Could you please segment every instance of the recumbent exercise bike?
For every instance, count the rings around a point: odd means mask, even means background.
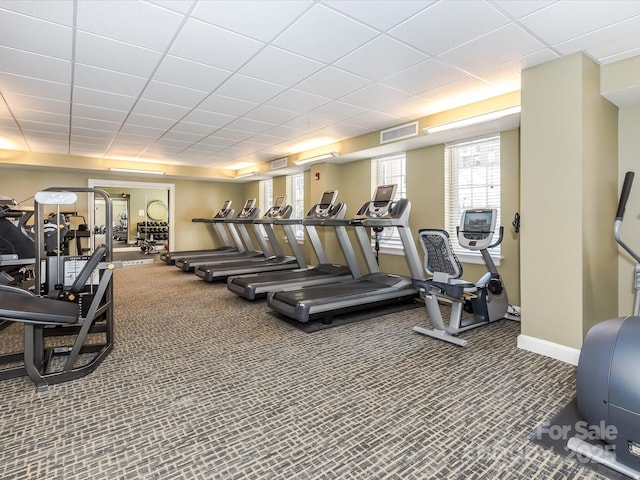
[[[497,209],[471,209],[463,211],[460,227],[456,228],[460,247],[480,252],[489,270],[475,284],[461,279],[464,270],[452,248],[448,232],[440,229],[419,229],[419,239],[424,252],[424,268],[431,278],[414,282],[424,303],[433,328],[415,326],[413,331],[461,346],[467,346],[467,341],[456,336],[462,332],[504,318],[508,310],[508,298],[506,290],[488,249],[495,247],[501,243],[503,236],[503,227],[499,227],[499,238],[492,243],[493,236],[496,228]],[[449,325],[445,325],[440,307],[440,300],[451,301],[451,309]]]

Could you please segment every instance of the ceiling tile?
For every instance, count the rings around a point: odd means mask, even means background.
[[[287,86],[292,86],[321,69],[325,65],[315,61],[298,55],[287,52],[279,48],[269,46],[260,52],[238,71],[239,73],[266,81]]]
[[[72,146],[77,145],[84,145],[82,146],[90,145],[94,145],[98,147],[107,148],[109,144],[109,140],[102,138],[90,136],[79,135],[74,133],[72,128],[71,138]]]
[[[557,0],[493,0],[493,3],[511,16],[517,19],[541,9],[555,2]]]
[[[311,111],[310,114],[314,116],[320,117],[333,120],[335,123],[351,117],[365,113],[367,109],[355,105],[337,101],[333,101]]]
[[[429,59],[385,79],[383,83],[388,86],[398,89],[413,93],[419,93],[429,88],[448,83],[464,76],[464,72],[442,62],[434,59]]]
[[[296,85],[296,89],[330,98],[339,98],[371,83],[371,81],[364,78],[334,67],[330,66],[323,69]]]
[[[302,113],[318,107],[327,103],[330,101],[328,98],[294,89],[289,89],[267,102],[267,105],[286,110]]]
[[[331,63],[345,55],[377,36],[378,32],[320,4],[316,4],[273,42],[274,45],[299,54],[326,63]],[[327,34],[327,26],[330,26],[330,34]]]
[[[274,123],[279,124],[287,121],[299,115],[299,113],[281,109],[265,105],[261,105],[243,116],[243,118],[254,120],[266,123]]]
[[[396,121],[394,117],[385,113],[371,110],[364,114],[349,119],[349,123],[355,126],[366,129],[370,131],[394,125]]]
[[[363,8],[362,0],[329,0],[324,2],[329,6],[361,22],[371,26],[381,31],[386,31],[392,27],[412,16],[421,10],[432,4],[436,0],[378,0],[367,3],[366,8]]]
[[[43,111],[39,111],[22,108],[12,108],[12,112],[19,121],[35,121],[60,125],[64,125],[68,126],[70,122],[70,118],[69,114],[60,114]],[[2,114],[2,109],[0,106],[0,114]]]
[[[301,115],[296,118],[289,121],[283,124],[283,126],[289,127],[310,132],[314,132],[335,122],[333,120],[325,117],[315,116],[311,114],[304,114],[306,115]]]
[[[126,118],[127,124],[133,125],[137,125],[167,130],[173,126],[176,122],[175,120],[166,118],[146,115],[136,113],[132,113]]]
[[[49,82],[70,83],[71,75],[71,62],[51,57],[0,46],[0,57],[2,60],[0,67],[2,72],[45,80]]]
[[[183,14],[188,13],[194,3],[194,0],[146,0],[151,3],[155,4],[164,8],[178,12]]]
[[[450,65],[454,65],[463,70],[471,73],[508,62],[544,49],[544,45],[529,34],[515,25],[510,24],[473,41],[469,44],[450,50],[438,56],[438,59]]]
[[[247,119],[249,118],[242,117],[230,123],[224,130],[232,130],[254,134],[260,133],[271,127],[270,124],[253,120]]]
[[[195,123],[188,122],[183,120],[175,124],[175,125],[171,130],[171,132],[182,133],[190,133],[198,136],[201,138],[210,134],[216,129],[216,127]]]
[[[90,118],[99,118],[103,120],[122,123],[127,118],[128,112],[124,111],[85,105],[75,103],[72,108],[73,114],[83,117]]]
[[[169,132],[164,133],[162,138],[169,140],[174,140],[183,142],[187,142],[190,144],[197,142],[203,138],[203,135],[192,133],[186,133],[173,130],[167,131]]]
[[[563,42],[576,37],[590,33],[590,32],[627,19],[640,14],[640,2],[633,0],[618,0],[614,2],[603,0],[593,0],[580,3],[580,7],[576,9],[574,1],[563,0],[554,3],[521,19],[521,23],[543,40],[551,44]],[[615,4],[615,8],[611,7]]]
[[[136,104],[131,113],[138,113],[143,115],[163,117],[164,118],[178,120],[185,116],[190,110],[190,108],[177,105],[168,104],[145,99],[140,99]]]
[[[142,95],[142,99],[167,104],[176,105],[190,109],[194,107],[206,97],[209,93],[152,80],[145,89]]]
[[[68,101],[60,101],[30,96],[7,93],[2,94],[10,107],[10,108],[36,110],[55,114],[68,115],[70,109]]]
[[[215,94],[213,94],[203,101],[198,107],[198,109],[208,111],[229,115],[236,117],[241,116],[246,113],[255,108],[260,103],[250,102],[247,101]]]
[[[98,1],[78,1],[77,16],[77,29],[118,40],[122,42],[160,51],[165,51],[176,32],[184,17],[183,15],[170,11],[147,2],[128,0],[102,0]],[[144,28],[140,28],[141,24],[145,24]]]
[[[227,70],[217,68],[170,55],[168,55],[163,60],[154,75],[154,80],[203,91],[208,92],[212,92],[228,78],[232,74]]]
[[[344,57],[335,63],[335,66],[372,80],[376,81],[408,68],[426,59],[425,55],[391,38],[384,36],[380,36],[368,43],[354,52]]]
[[[76,43],[75,58],[77,62],[109,70],[147,78],[156,68],[161,58],[161,53],[145,48],[121,42],[78,30],[76,37]],[[95,52],[100,52],[98,56]]]
[[[113,122],[109,122],[92,118],[86,118],[74,116],[71,123],[72,127],[76,127],[96,130],[100,130],[113,133],[117,132],[120,127],[120,123]]]
[[[640,15],[627,20],[584,35],[577,39],[567,41],[559,44],[555,48],[563,55],[569,54],[578,51],[587,50],[593,56],[597,58],[606,59],[603,63],[608,63],[612,61],[617,61],[637,55],[639,52],[638,43],[636,40],[640,27]]]
[[[189,19],[168,52],[173,55],[227,70],[234,71],[245,63],[263,47],[263,43],[197,20]]]
[[[140,95],[147,81],[146,78],[113,71],[78,63],[75,67],[74,74],[74,85],[87,88],[136,97]]]
[[[218,89],[217,93],[224,96],[240,99],[245,101],[261,103],[266,101],[283,91],[285,87],[273,83],[260,80],[250,77],[238,74],[234,75]]]
[[[136,98],[131,96],[122,95],[114,93],[106,92],[80,87],[74,87],[73,92],[73,99],[74,105],[79,104],[94,107],[124,111],[129,111],[134,105]]]
[[[469,76],[455,81],[451,83],[431,89],[421,93],[420,96],[428,99],[431,103],[432,111],[425,112],[425,115],[441,112],[447,110],[483,100],[497,95],[499,91],[496,87],[486,83],[474,77]]]
[[[225,138],[219,137],[214,134],[207,137],[203,139],[191,148],[209,148],[213,147],[224,148],[233,145],[237,143],[237,139]]]
[[[72,57],[72,28],[16,13],[5,11],[0,8],[0,45],[69,61]]]
[[[166,132],[166,130],[161,128],[155,128],[147,126],[135,125],[125,123],[121,128],[118,133],[121,134],[128,134],[144,136],[158,138]]]
[[[115,135],[111,132],[104,131],[78,127],[73,127],[71,133],[76,136],[89,137],[96,139],[101,139],[105,141],[110,141]]]
[[[18,122],[23,131],[28,132],[41,132],[54,134],[59,135],[68,135],[69,129],[69,125],[55,124],[34,121],[24,120],[19,120]]]
[[[468,42],[495,29],[507,23],[507,18],[485,2],[475,1],[447,1],[436,3],[390,31],[390,35],[430,55],[436,55]]]
[[[313,3],[307,0],[281,0],[275,3],[258,0],[219,0],[215,1],[200,1],[191,16],[235,32],[267,42],[271,41],[277,34],[291,23]]]
[[[68,83],[64,83],[52,82],[40,79],[11,74],[0,72],[0,91],[32,96],[42,98],[46,98],[61,101],[69,101],[71,90]]]
[[[342,98],[342,101],[363,107],[369,109],[380,109],[407,96],[407,93],[381,84],[373,84]]]
[[[297,137],[304,134],[304,130],[303,130],[282,125],[278,125],[271,128],[262,132],[262,135],[266,135],[285,140],[295,139]]]
[[[27,1],[21,0],[3,0],[0,8],[17,12],[37,18],[49,21],[70,27],[73,25],[74,4],[74,0],[57,0],[53,2],[50,0],[31,0]]]
[[[187,114],[182,120],[184,121],[207,126],[212,130],[226,125],[234,121],[236,117],[228,115],[195,109]]]

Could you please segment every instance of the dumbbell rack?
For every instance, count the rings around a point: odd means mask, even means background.
[[[141,222],[137,223],[137,231],[136,238],[139,240],[145,240],[150,242],[167,241],[168,239],[169,227],[167,222],[153,221],[149,221],[147,222]]]

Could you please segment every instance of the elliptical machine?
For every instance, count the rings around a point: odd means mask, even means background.
[[[508,310],[508,296],[495,264],[488,251],[501,243],[503,238],[503,227],[499,227],[499,238],[491,243],[496,226],[497,209],[472,209],[463,211],[460,225],[457,229],[458,240],[461,246],[473,251],[480,251],[488,270],[475,284],[461,279],[463,269],[451,246],[448,232],[440,229],[420,229],[419,234],[420,242],[424,251],[424,268],[432,278],[414,282],[423,300],[432,325],[431,329],[420,326],[412,328],[416,332],[461,346],[466,346],[468,342],[455,336],[460,333],[504,318]],[[451,302],[451,311],[449,325],[445,325],[439,305],[441,298]],[[471,314],[465,316],[464,312]]]
[[[626,172],[614,224],[614,239],[636,262],[634,275],[635,301],[632,315],[604,321],[591,328],[585,337],[580,354],[577,370],[577,404],[580,415],[589,425],[590,439],[598,442],[587,442],[584,435],[572,437],[567,441],[567,448],[595,462],[635,479],[640,479],[640,377],[635,370],[640,363],[640,262],[640,256],[624,243],[620,231],[634,176],[634,172]]]

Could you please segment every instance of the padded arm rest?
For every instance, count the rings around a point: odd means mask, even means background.
[[[46,324],[56,325],[77,323],[79,316],[79,308],[78,304],[53,299],[43,298],[31,295],[27,296],[16,292],[8,292],[3,287],[0,291],[0,319],[25,323]]]
[[[435,289],[440,293],[451,298],[457,299],[462,297],[464,293],[468,293],[477,291],[477,287],[473,284],[468,282],[462,282],[458,281],[453,283],[444,283],[426,279],[428,280],[415,281],[415,287],[424,290],[428,293]]]

